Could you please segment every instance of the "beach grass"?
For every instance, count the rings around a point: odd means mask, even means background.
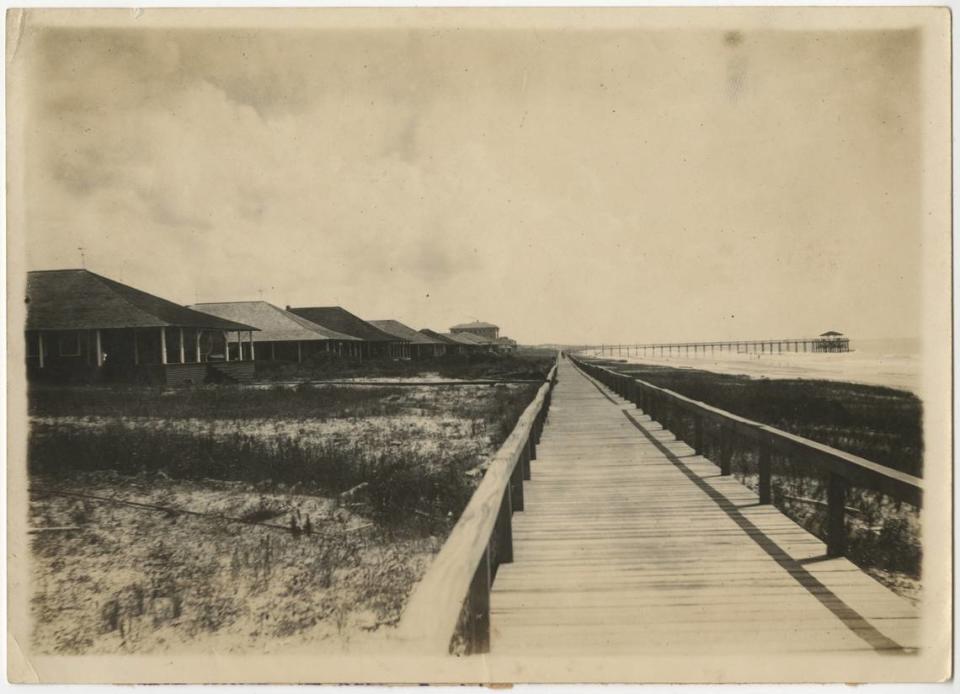
[[[338,643],[397,622],[408,592],[461,513],[482,476],[488,458],[506,438],[540,386],[536,383],[440,387],[316,386],[241,388],[228,386],[185,389],[128,388],[38,389],[30,394],[32,419],[28,448],[36,590],[33,599],[37,644],[58,653],[113,653],[192,648],[197,644],[240,650],[268,643],[288,643],[293,647],[333,640]]]
[[[474,380],[544,380],[555,361],[555,353],[541,350],[535,350],[509,354],[486,353],[466,354],[449,354],[435,358],[410,360],[341,358],[321,353],[305,359],[303,363],[262,361],[257,363],[257,378],[266,381],[353,378],[413,378],[431,376],[447,379]]]
[[[740,416],[790,432],[910,474],[923,476],[922,403],[916,395],[906,391],[883,387],[823,380],[793,379],[757,379],[739,375],[722,374],[699,370],[633,364],[616,366],[616,370]]]

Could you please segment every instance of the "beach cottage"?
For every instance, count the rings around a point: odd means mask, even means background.
[[[221,318],[254,326],[259,330],[253,335],[253,347],[255,359],[259,361],[270,360],[301,362],[315,354],[322,353],[341,356],[355,352],[361,340],[355,337],[334,331],[314,323],[298,315],[280,308],[265,301],[236,301],[232,302],[199,303],[189,306],[194,310]]]
[[[385,332],[339,306],[325,307],[306,307],[292,308],[288,306],[287,310],[313,323],[333,331],[354,337],[361,341],[357,344],[355,356],[366,358],[401,358],[407,341]]]
[[[28,378],[62,382],[119,381],[176,385],[203,382],[211,378],[232,381],[247,381],[253,376],[253,326],[198,312],[84,269],[65,269],[28,272],[26,292],[27,313],[25,331]]]
[[[446,342],[429,336],[405,325],[395,320],[386,319],[369,321],[372,325],[385,332],[407,341],[405,348],[408,357],[417,358],[437,357],[442,356],[446,353],[447,346]]]
[[[490,352],[494,350],[495,343],[470,332],[450,332],[443,335],[448,338],[458,343],[463,346],[463,351],[469,353]]]

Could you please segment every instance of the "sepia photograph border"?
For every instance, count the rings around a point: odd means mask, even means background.
[[[7,535],[8,678],[13,682],[54,683],[568,683],[905,682],[942,680],[952,673],[953,450],[952,411],[951,18],[947,8],[897,7],[624,8],[282,9],[9,10],[7,14],[6,42],[7,90]],[[26,457],[27,408],[23,342],[26,239],[23,234],[25,181],[19,174],[26,156],[23,133],[31,126],[22,107],[32,86],[21,68],[18,52],[19,37],[32,26],[133,26],[311,28],[330,30],[340,28],[468,25],[493,31],[522,28],[560,31],[571,26],[665,31],[777,29],[787,31],[821,31],[916,27],[922,31],[923,138],[923,188],[922,268],[924,327],[921,396],[924,404],[923,621],[922,653],[896,657],[755,657],[748,652],[735,657],[696,657],[512,658],[501,656],[428,656],[372,641],[369,652],[337,654],[201,655],[52,656],[34,653],[30,641],[31,622]],[[117,248],[118,253],[139,251],[135,248]]]

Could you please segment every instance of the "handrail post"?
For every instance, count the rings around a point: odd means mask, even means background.
[[[720,472],[722,476],[729,476],[732,471],[733,443],[734,432],[730,427],[722,426],[720,433],[721,440],[720,465]]]
[[[502,498],[497,523],[497,564],[508,563],[513,563],[512,512],[511,486],[507,485]]]
[[[771,452],[769,447],[765,442],[761,440],[758,449],[758,488],[759,504],[771,504]]]
[[[521,467],[523,480],[531,480],[530,452],[529,441],[528,444],[523,447],[518,464]]]
[[[467,603],[466,649],[469,654],[486,653],[490,651],[490,605],[491,575],[491,553],[489,543],[486,548],[472,580],[467,598]]]
[[[522,460],[518,460],[511,475],[510,488],[511,486],[511,503],[514,511],[524,511],[524,492],[523,487],[524,473],[522,464]]]
[[[826,533],[827,555],[833,557],[845,556],[847,548],[847,536],[845,518],[845,509],[847,494],[847,481],[839,475],[830,472],[828,479],[827,500],[827,516]]]
[[[704,426],[703,418],[696,412],[693,413],[694,425],[694,450],[697,455],[703,456],[705,455],[704,444],[704,434],[703,430]]]

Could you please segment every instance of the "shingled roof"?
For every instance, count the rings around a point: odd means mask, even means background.
[[[421,329],[419,332],[424,335],[435,340],[440,343],[447,344],[462,344],[448,336],[429,329]]]
[[[28,273],[26,291],[27,311],[26,330],[79,330],[102,329],[179,327],[225,330],[257,330],[251,326],[198,312],[84,269],[33,271]]]
[[[404,340],[381,330],[341,307],[310,307],[290,308],[286,309],[311,322],[331,330],[348,335],[370,342],[394,342]]]
[[[494,344],[490,341],[468,332],[462,332],[458,333],[447,333],[443,336],[465,345],[476,346],[484,346]]]
[[[395,320],[386,319],[368,321],[379,329],[390,334],[416,344],[447,344],[446,342],[429,336],[421,332],[419,332]]]
[[[475,321],[470,323],[464,323],[452,326],[451,331],[474,329],[483,329],[498,328],[500,327],[490,323],[479,321]]]
[[[302,317],[264,301],[237,301],[231,302],[199,303],[190,306],[191,309],[222,318],[256,326],[259,330],[254,336],[254,342],[315,341],[341,340],[359,342],[357,338],[334,331],[318,325]]]

